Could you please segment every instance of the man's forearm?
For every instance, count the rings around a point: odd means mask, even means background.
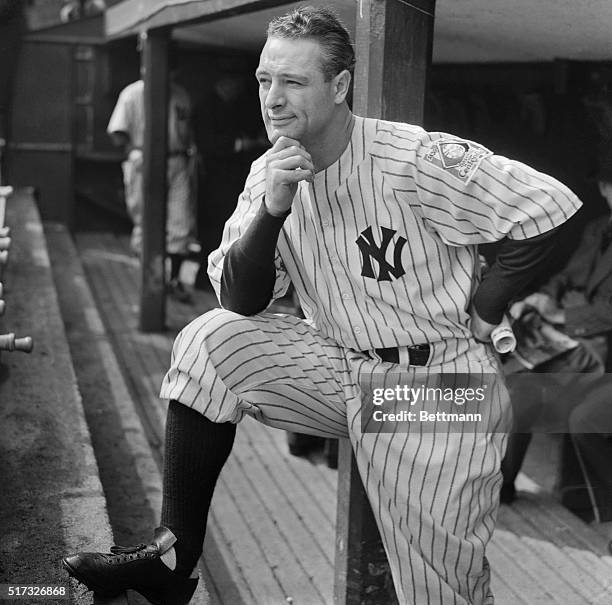
[[[519,294],[531,282],[540,274],[554,247],[557,232],[558,228],[538,236],[523,240],[507,240],[503,242],[495,262],[486,273],[474,296],[473,303],[476,311],[481,318],[492,324],[498,324],[501,320],[509,302]]]
[[[241,238],[234,242],[224,259],[220,293],[221,303],[224,308],[243,315],[253,315],[265,309],[272,299],[276,275],[274,260],[278,238],[286,216],[279,217],[273,216],[268,212],[263,201],[259,211]]]

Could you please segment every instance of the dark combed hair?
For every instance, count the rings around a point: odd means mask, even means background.
[[[297,8],[286,14],[272,20],[269,24],[266,36],[290,39],[312,39],[318,41],[322,48],[325,56],[322,68],[326,80],[330,80],[345,69],[352,73],[355,65],[355,56],[349,33],[336,14],[329,8],[307,6]]]

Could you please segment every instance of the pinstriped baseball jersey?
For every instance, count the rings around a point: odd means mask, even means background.
[[[581,205],[573,192],[556,180],[525,165],[494,154],[478,144],[442,133],[428,133],[417,126],[355,117],[350,143],[335,163],[315,175],[314,183],[300,182],[289,218],[285,222],[277,245],[275,298],[283,295],[292,281],[307,319],[323,333],[345,347],[360,350],[424,343],[443,343],[446,350],[440,362],[450,360],[469,349],[468,309],[473,292],[480,279],[476,245],[506,238],[523,239],[539,235],[566,221]],[[209,275],[218,295],[224,255],[244,232],[260,206],[265,192],[265,155],[254,162],[234,214],[226,224],[220,248],[209,256]]]

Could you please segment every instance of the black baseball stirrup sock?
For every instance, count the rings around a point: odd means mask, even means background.
[[[169,405],[166,426],[161,524],[169,528],[176,536],[177,572],[187,575],[193,570],[202,551],[208,512],[217,479],[232,449],[237,425],[230,423],[214,423],[195,410],[172,400]]]

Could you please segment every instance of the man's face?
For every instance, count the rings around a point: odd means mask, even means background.
[[[259,84],[259,94],[261,111],[269,140],[274,144],[278,137],[283,135],[300,141],[306,148],[321,141],[328,129],[336,103],[336,77],[326,83],[322,69],[323,56],[319,43],[313,40],[305,39],[294,40],[271,37],[267,41],[262,51],[256,74]]]

